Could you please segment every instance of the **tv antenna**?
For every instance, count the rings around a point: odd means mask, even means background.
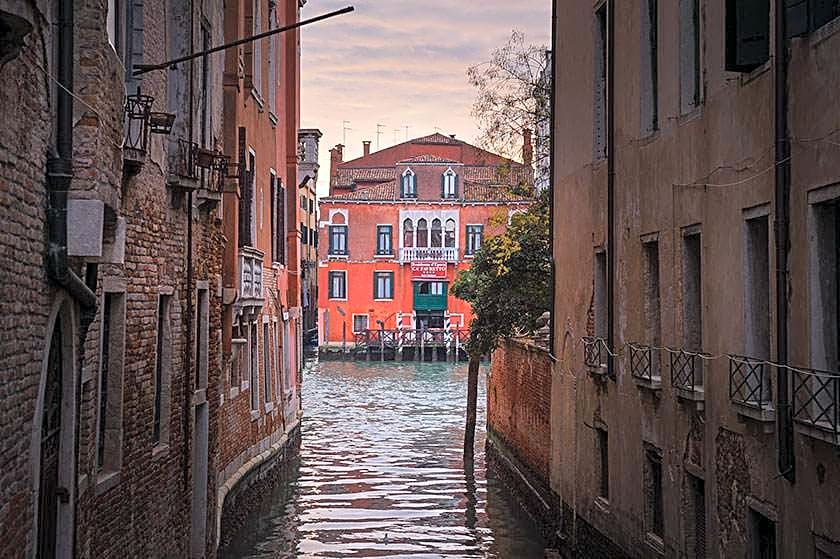
[[[343,143],[346,147],[347,145],[347,139],[346,141],[348,131],[352,131],[352,128],[349,127],[350,121],[346,120],[344,120],[342,124],[343,124]]]
[[[380,136],[384,133],[380,130],[386,128],[386,125],[382,124],[376,124],[377,132],[376,130],[377,142],[377,152],[380,148]]]
[[[409,139],[409,131],[410,127],[409,125],[405,125],[404,127],[405,131],[405,141],[408,141]]]

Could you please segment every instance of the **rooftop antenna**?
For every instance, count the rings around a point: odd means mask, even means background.
[[[377,139],[377,152],[380,148],[380,136],[384,133],[380,130],[383,129],[387,126],[383,124],[376,124],[377,129],[376,133]]]
[[[393,130],[394,134],[394,144],[397,144],[398,142],[398,136],[400,131],[401,130],[397,128]]]
[[[410,126],[408,125],[406,125],[404,126],[405,130],[405,141],[408,141],[409,139],[409,132]]]
[[[435,126],[434,129],[435,132],[442,132],[443,130],[443,129],[437,126]]]
[[[346,147],[347,143],[347,139],[346,141],[347,133],[348,131],[352,131],[352,128],[349,127],[350,121],[344,119],[343,124],[343,143]]]

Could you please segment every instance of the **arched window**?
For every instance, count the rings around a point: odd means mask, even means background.
[[[431,240],[430,247],[442,247],[442,225],[440,219],[435,219],[432,221],[431,232]]]
[[[444,246],[447,248],[455,248],[455,235],[456,225],[454,219],[448,219],[445,225],[445,229]]]
[[[401,197],[406,198],[416,198],[416,174],[408,167],[403,173],[401,179]]]
[[[452,168],[448,168],[442,175],[442,198],[457,198],[457,175]]]
[[[414,229],[413,222],[409,219],[405,219],[403,225],[403,248],[410,248],[414,246]]]
[[[417,226],[417,238],[416,247],[428,247],[428,222],[424,219],[419,219]]]

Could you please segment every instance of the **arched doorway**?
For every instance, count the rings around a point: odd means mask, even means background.
[[[54,307],[50,320],[39,389],[39,395],[33,423],[33,456],[36,526],[35,554],[37,558],[71,557],[73,552],[74,512],[73,504],[75,495],[74,473],[75,469],[75,421],[77,405],[76,388],[74,334],[75,336],[73,305],[67,297],[61,296]]]

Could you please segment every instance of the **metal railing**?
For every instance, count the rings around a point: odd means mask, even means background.
[[[354,332],[354,345],[357,350],[365,351],[369,349],[375,349],[383,347],[387,349],[399,349],[405,347],[418,347],[422,345],[445,347],[459,347],[469,338],[469,330],[458,328],[445,329],[441,328],[428,329],[370,329]]]
[[[692,352],[681,350],[669,350],[670,358],[671,382],[673,387],[692,392],[699,392],[703,390],[703,368],[700,354],[696,352]]]
[[[606,343],[603,338],[593,337],[583,337],[584,353],[584,364],[589,367],[596,368],[605,368],[607,365],[607,358],[608,356]]]
[[[659,369],[659,353],[654,358],[654,348],[648,345],[633,343],[628,343],[630,364],[631,375],[635,378],[650,382],[661,380]]]
[[[198,178],[197,166],[196,164],[198,145],[195,143],[182,138],[178,138],[175,144],[171,160],[171,169],[173,174],[181,178],[194,179]]]
[[[821,430],[832,433],[837,437],[840,433],[840,373],[809,369],[794,371],[793,378],[793,413],[796,420],[802,423],[808,424]]]
[[[732,402],[762,410],[772,407],[772,395],[770,371],[765,361],[738,355],[729,355],[729,395]]]
[[[400,259],[403,262],[420,261],[441,261],[454,262],[458,260],[458,249],[445,247],[409,247],[405,248],[400,248]]]

